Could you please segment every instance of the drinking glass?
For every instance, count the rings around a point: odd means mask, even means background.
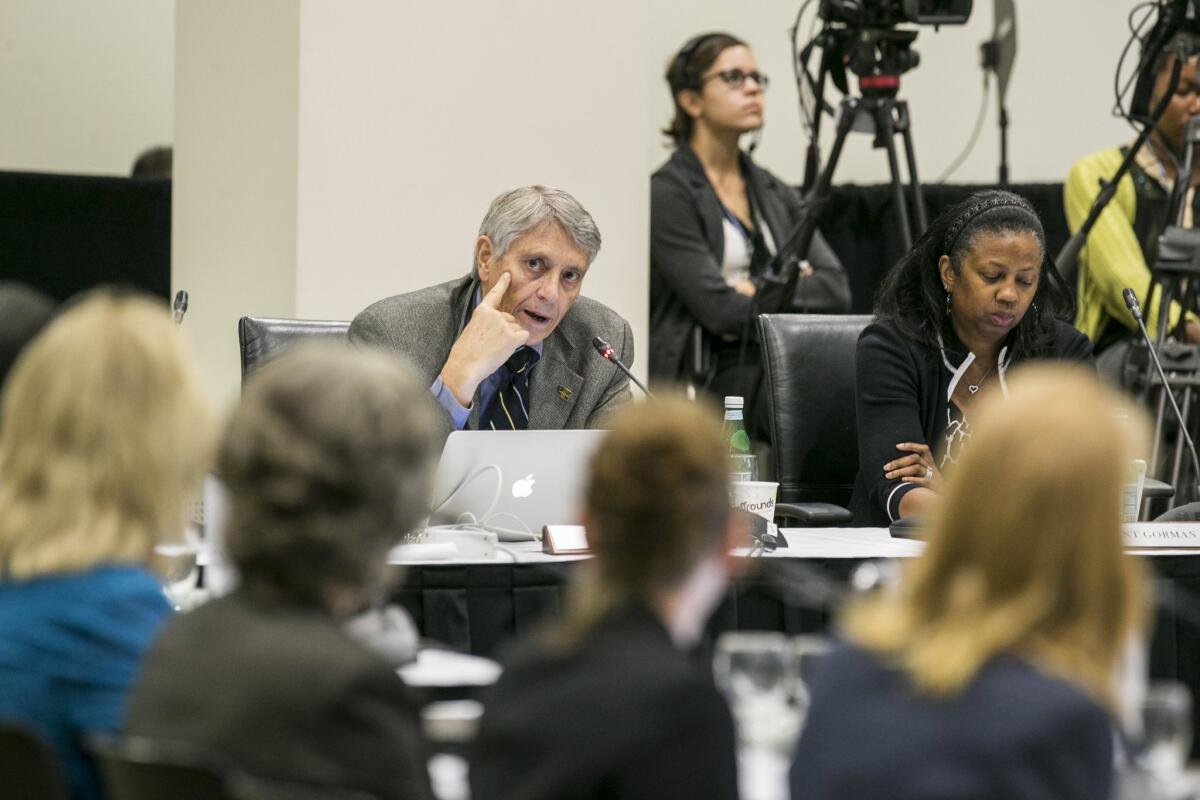
[[[796,708],[797,722],[797,736],[805,721],[811,701],[811,686],[815,670],[819,669],[821,660],[829,653],[831,646],[830,640],[822,636],[808,635],[794,637],[792,644],[796,667],[796,677],[794,689],[794,703]]]
[[[758,473],[757,468],[757,457],[752,454],[731,454],[729,457],[730,473],[730,480],[735,482],[744,481],[756,481]]]
[[[1167,781],[1176,779],[1183,774],[1191,746],[1192,736],[1192,698],[1187,686],[1177,681],[1156,681],[1151,683],[1141,706],[1142,740],[1144,763],[1153,777]]]
[[[162,579],[165,594],[176,610],[187,610],[194,604],[198,581],[198,571],[195,567],[200,546],[199,535],[190,525],[179,538],[158,543],[153,549],[152,564]]]
[[[785,750],[790,748],[796,729],[796,711],[791,702],[797,674],[797,654],[785,635],[772,632],[733,632],[722,634],[717,641],[714,662],[714,671],[717,683],[726,696],[737,724],[740,743],[748,749],[771,748]]]

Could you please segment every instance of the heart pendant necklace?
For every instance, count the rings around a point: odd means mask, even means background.
[[[967,388],[970,394],[974,395],[978,393],[983,383],[990,374],[995,365],[993,363],[980,377],[976,383],[968,383]]]

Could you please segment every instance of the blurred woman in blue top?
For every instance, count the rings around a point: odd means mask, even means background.
[[[90,733],[118,728],[124,697],[145,648],[170,610],[158,580],[145,568],[158,538],[182,530],[185,506],[208,462],[213,425],[190,355],[164,306],[140,297],[102,293],[91,296],[61,315],[21,355],[8,379],[0,406],[0,675],[0,721],[20,724],[41,735],[59,755],[72,797],[87,800],[101,796],[97,773],[85,754],[83,740]]]

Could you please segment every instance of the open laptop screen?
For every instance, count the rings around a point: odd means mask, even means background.
[[[477,523],[506,537],[505,533],[539,534],[543,526],[549,524],[570,524],[579,522],[590,457],[607,432],[600,430],[533,430],[529,431],[455,431],[448,437],[435,476],[430,524]]]

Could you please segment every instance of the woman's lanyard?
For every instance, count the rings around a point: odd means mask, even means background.
[[[754,246],[754,235],[736,215],[721,201],[720,205],[724,216],[742,235],[746,241],[748,251],[753,252]],[[751,214],[753,217],[753,208],[751,205]]]
[[[757,226],[751,231],[723,202],[719,202],[724,217],[741,235],[744,239],[748,256],[748,271],[751,276],[759,276],[766,270],[772,256],[772,247],[765,237],[766,226],[762,215],[758,213],[752,192],[747,183],[747,198],[751,216]]]

